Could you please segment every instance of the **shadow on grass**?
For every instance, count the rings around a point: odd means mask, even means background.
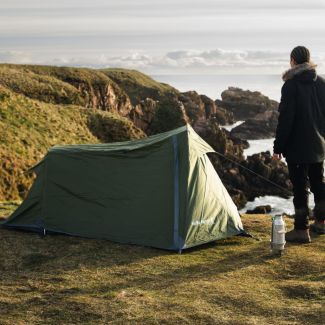
[[[0,236],[2,244],[2,249],[0,252],[0,271],[40,271],[51,272],[51,266],[54,272],[59,272],[77,269],[81,267],[109,267],[126,265],[158,256],[173,255],[175,252],[141,246],[115,243],[107,240],[88,239],[72,236],[56,234],[52,234],[45,236],[40,236],[39,234],[21,230],[6,229],[0,228]],[[13,255],[9,252],[15,247]],[[55,270],[59,265],[60,269]]]
[[[15,287],[15,294],[22,299],[20,303],[0,301],[0,311],[2,315],[14,315],[18,310],[23,313],[30,311],[38,315],[41,319],[50,324],[69,322],[73,318],[76,323],[80,322],[93,323],[110,320],[109,316],[116,317],[117,309],[128,306],[129,300],[138,299],[142,292],[168,295],[175,290],[185,290],[183,294],[190,294],[184,288],[190,282],[197,281],[199,291],[201,281],[214,283],[219,278],[223,279],[236,276],[233,272],[245,272],[237,278],[239,282],[256,269],[266,270],[258,267],[280,259],[270,255],[268,241],[256,241],[250,238],[235,237],[210,243],[184,251],[182,255],[172,252],[139,246],[113,243],[106,240],[85,239],[76,237],[57,235],[50,235],[42,238],[35,234],[4,230],[0,230],[2,249],[0,256],[1,285],[10,288]],[[261,306],[252,298],[241,295],[236,295],[212,289],[204,299],[210,303],[220,305],[227,309],[235,305],[245,315],[282,317],[283,310],[278,309],[270,312],[266,306]],[[279,288],[288,299],[317,299],[325,293],[319,290],[316,295],[311,289],[306,289],[297,284],[289,284]],[[290,279],[301,274],[300,259],[284,263],[283,270],[266,274],[265,277],[270,276],[272,281],[290,273]],[[298,319],[303,320],[305,310],[295,314],[296,310],[290,307],[285,312],[287,320],[294,321]],[[92,308],[88,301],[104,301],[106,310],[104,317],[100,310]],[[309,315],[311,322],[316,324],[319,319],[317,311]],[[131,296],[119,297],[123,291]],[[6,258],[8,261],[1,268],[1,264]],[[322,280],[321,276],[313,281]],[[257,273],[257,279],[263,275]]]

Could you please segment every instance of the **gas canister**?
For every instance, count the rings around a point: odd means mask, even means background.
[[[272,254],[282,255],[283,252],[285,248],[285,243],[286,243],[285,239],[286,227],[283,215],[276,215],[272,217],[272,221],[271,240],[271,250]]]

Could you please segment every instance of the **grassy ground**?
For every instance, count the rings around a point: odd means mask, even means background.
[[[42,238],[36,234],[0,229],[1,250],[0,255],[0,324],[184,324],[322,324],[325,318],[325,267],[325,236],[313,237],[313,243],[305,245],[287,245],[287,253],[279,258],[270,256],[269,243],[270,218],[262,215],[245,215],[242,220],[248,231],[259,237],[260,241],[242,237],[235,237],[186,251],[182,255],[157,249],[112,243],[108,241],[53,235]],[[5,215],[15,207],[15,204],[1,204],[0,215]]]

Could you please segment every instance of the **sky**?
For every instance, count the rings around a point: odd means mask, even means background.
[[[46,64],[73,66],[134,68],[150,74],[277,74],[288,68],[290,51],[297,45],[304,45],[310,49],[312,59],[318,66],[319,73],[325,73],[325,0],[271,0],[121,0],[23,0],[0,0],[0,62]]]

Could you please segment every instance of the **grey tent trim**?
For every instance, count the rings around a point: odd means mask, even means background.
[[[179,234],[179,216],[180,212],[179,207],[179,170],[178,141],[176,136],[174,135],[172,138],[173,143],[174,155],[174,169],[175,167],[174,176],[174,229],[174,247],[172,248],[179,250],[183,248],[184,244],[182,239]]]

